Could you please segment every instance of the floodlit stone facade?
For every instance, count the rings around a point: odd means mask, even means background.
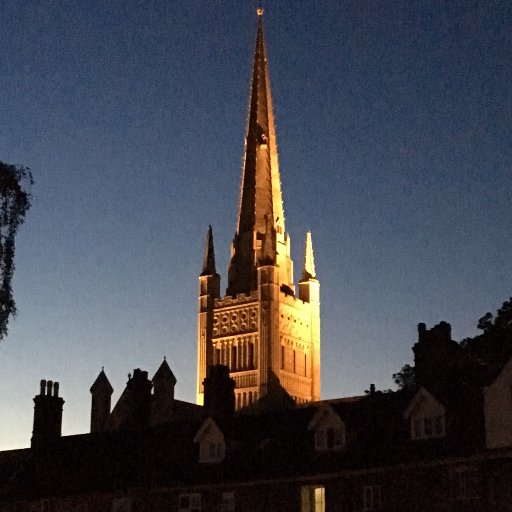
[[[290,239],[285,227],[273,110],[267,61],[263,36],[262,17],[260,13],[256,42],[237,228],[232,245],[226,294],[220,295],[220,276],[216,273],[212,229],[208,229],[202,272],[199,279],[198,360],[197,401],[201,405],[204,401],[203,381],[208,374],[208,368],[215,364],[227,365],[235,382],[236,409],[248,408],[261,399],[277,404],[290,399],[297,404],[320,399],[320,314],[319,283],[316,278],[311,234],[307,233],[303,272],[296,292],[293,276],[293,262],[290,255]]]

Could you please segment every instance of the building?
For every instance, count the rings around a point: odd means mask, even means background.
[[[235,382],[235,398],[237,410],[246,407],[262,398],[266,401],[278,403],[291,398],[296,404],[320,399],[320,320],[319,283],[316,278],[311,234],[307,233],[303,271],[296,294],[293,273],[293,263],[290,253],[290,238],[286,230],[281,188],[277,146],[268,66],[263,33],[263,9],[258,9],[258,25],[253,67],[237,228],[232,244],[226,295],[220,295],[220,277],[216,270],[212,229],[208,229],[202,270],[199,282],[197,402],[202,405],[204,398],[203,382],[212,364],[227,365]]]
[[[307,236],[304,269],[296,298],[281,202],[274,129],[263,38],[262,14],[260,10],[238,228],[234,241],[226,295],[220,297],[220,279],[216,271],[211,228],[208,233],[200,285],[199,310],[198,398],[201,404],[186,403],[175,398],[176,377],[165,359],[151,379],[145,371],[135,369],[115,407],[111,408],[112,387],[103,369],[91,387],[91,433],[61,437],[63,402],[57,382],[43,380],[34,402],[34,424],[31,448],[0,453],[0,512],[263,512],[460,511],[512,511],[512,298],[493,322],[488,318],[482,335],[462,345],[452,339],[450,325],[443,321],[430,329],[419,323],[417,341],[414,345],[414,382],[397,392],[381,392],[372,387],[366,395],[319,401],[319,305],[311,242]]]

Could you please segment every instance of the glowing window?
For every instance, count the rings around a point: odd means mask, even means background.
[[[303,486],[301,489],[301,512],[325,512],[325,488],[322,486]]]

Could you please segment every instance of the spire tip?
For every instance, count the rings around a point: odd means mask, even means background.
[[[264,11],[262,6],[259,6],[256,11],[258,16],[263,16],[263,13]]]

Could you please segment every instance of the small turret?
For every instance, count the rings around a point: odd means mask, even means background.
[[[164,423],[171,421],[174,402],[174,391],[177,380],[167,362],[165,358],[152,379],[153,387],[153,399],[151,415],[151,424],[154,425]]]
[[[202,269],[200,276],[200,296],[205,296],[207,295],[216,298],[220,296],[220,277],[216,270],[213,236],[211,224],[208,229],[205,244]]]
[[[309,230],[306,234],[306,239],[304,259],[304,264],[301,281],[308,281],[312,279],[316,279],[316,275],[315,268],[313,247],[312,242],[311,233]]]
[[[40,394],[34,397],[34,418],[32,442],[33,447],[45,446],[61,437],[62,415],[64,400],[59,395],[59,383],[50,380],[46,381],[44,379],[40,381]]]
[[[299,298],[305,302],[319,301],[319,284],[316,278],[313,247],[312,243],[311,232],[308,231],[306,235],[305,251],[304,256],[304,264],[301,279],[299,283]]]
[[[209,225],[206,238],[204,251],[202,272],[201,275],[203,276],[207,276],[216,274],[216,268],[214,248],[213,239],[212,227],[213,226]]]
[[[200,333],[205,333],[199,335],[200,338],[211,339],[213,327],[213,312],[215,299],[220,298],[220,277],[216,270],[213,237],[211,224],[208,229],[205,244],[202,272],[199,277],[199,298],[198,302],[199,316],[199,324],[198,329]],[[206,370],[213,362],[213,357],[212,346],[209,344],[200,344],[198,352],[198,377],[197,398],[198,404],[203,404],[203,393],[202,384],[203,380],[206,375]]]
[[[105,430],[111,409],[111,396],[113,392],[113,389],[105,373],[103,367],[101,371],[90,389],[92,397],[91,410],[91,432],[99,432]]]

